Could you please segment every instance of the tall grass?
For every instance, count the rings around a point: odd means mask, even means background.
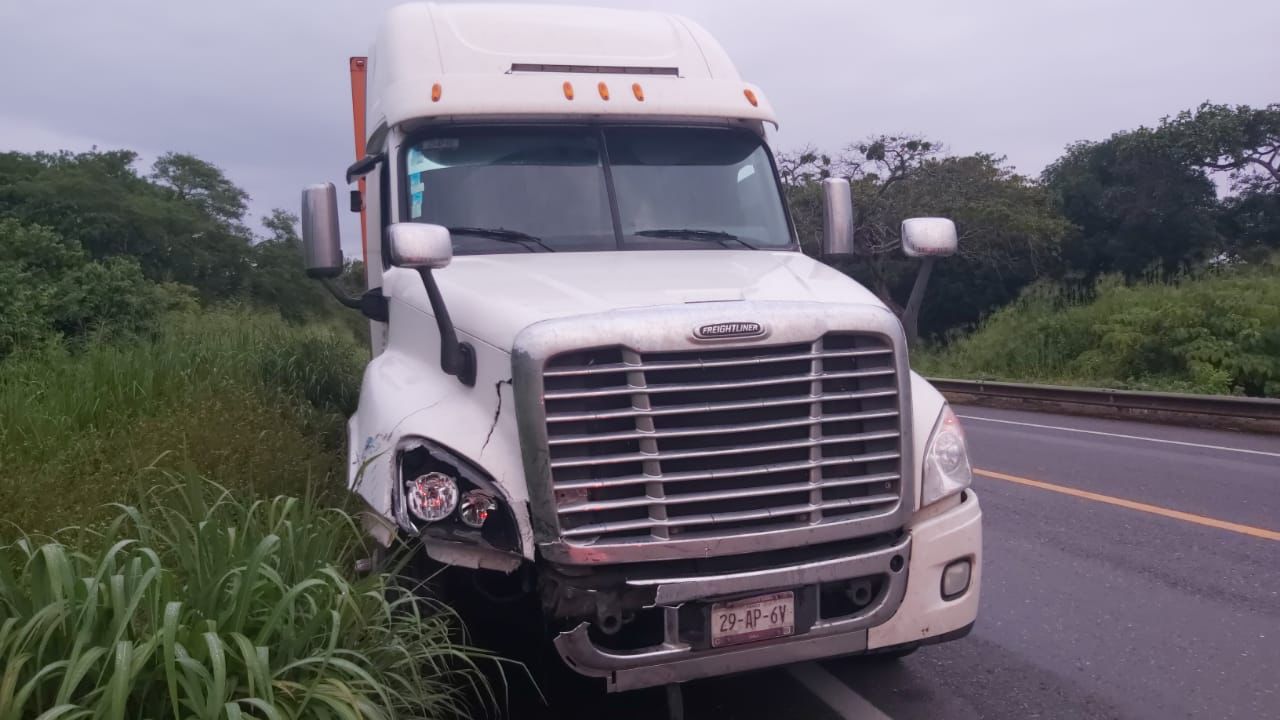
[[[942,348],[927,349],[912,356],[918,370],[938,376],[1079,384],[1220,394],[1241,394],[1280,397],[1280,267],[1225,268],[1176,281],[1126,284],[1115,278],[1104,279],[1088,294],[1073,293],[1048,284],[1034,286],[1015,303],[991,315],[973,334],[958,338]]]
[[[255,500],[205,481],[171,477],[133,505],[122,505],[96,541],[82,547],[24,536],[0,550],[0,720],[108,718],[292,719],[297,718],[439,718],[466,714],[474,697],[490,697],[475,663],[486,656],[464,645],[452,612],[414,597],[385,576],[351,577],[346,571],[359,549],[360,531],[351,517],[305,496]]]
[[[309,482],[343,477],[340,452],[343,416],[355,406],[364,353],[344,327],[291,326],[272,316],[241,311],[225,311],[170,316],[155,339],[132,344],[98,343],[73,351],[57,345],[27,350],[0,363],[0,496],[5,502],[3,519],[33,531],[51,531],[70,523],[106,519],[101,507],[148,485],[147,468],[195,471],[236,490],[252,488],[262,493],[301,492]]]

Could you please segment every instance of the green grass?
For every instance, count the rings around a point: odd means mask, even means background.
[[[309,483],[336,489],[346,479],[341,455],[343,416],[355,406],[365,353],[344,327],[292,326],[272,316],[226,309],[211,313],[175,315],[166,319],[157,338],[132,344],[95,343],[73,352],[57,345],[22,352],[0,363],[0,497],[4,498],[4,520],[32,532],[49,532],[70,524],[102,522],[107,516],[102,507],[145,490],[158,470],[197,472],[235,491],[302,494]],[[0,539],[10,533],[0,526]]]
[[[1105,279],[1088,294],[1073,294],[1051,285],[1036,285],[1013,304],[991,315],[976,331],[939,348],[926,348],[913,354],[913,367],[931,376],[1220,394],[1280,397],[1280,267],[1272,266],[1222,269],[1168,283],[1125,284],[1115,279]]]
[[[342,444],[344,418],[355,406],[366,353],[345,326],[291,325],[273,315],[225,309],[168,316],[155,337],[27,346],[0,365],[0,720],[46,720],[92,718],[325,719],[438,718],[464,716],[496,703],[486,677],[476,666],[493,658],[466,646],[461,623],[452,611],[387,576],[352,574],[355,559],[368,554],[359,525],[348,512]]]
[[[455,616],[448,609],[416,597],[386,576],[353,577],[347,570],[360,549],[361,531],[353,517],[303,496],[257,500],[201,480],[169,476],[134,504],[117,507],[115,518],[87,544],[23,537],[0,549],[0,720],[105,718],[324,719],[442,718],[468,714],[477,699],[494,700],[476,664],[488,656],[465,646]]]

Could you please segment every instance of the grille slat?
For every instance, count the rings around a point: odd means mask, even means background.
[[[845,458],[834,458],[817,461],[810,460],[787,464],[765,465],[727,470],[717,470],[701,472],[669,473],[662,475],[663,483],[671,483],[689,481],[733,478],[801,470],[811,473],[814,469],[850,464],[897,461],[900,456],[896,453],[876,453]],[[622,476],[605,479],[592,479],[557,483],[556,488],[561,490],[610,488],[651,482],[654,478],[650,476]]]
[[[617,363],[602,365],[548,369],[544,377],[559,377],[593,375],[636,371],[732,367],[824,358],[841,358],[891,354],[893,350],[885,348],[833,352],[824,354],[811,352],[796,354],[768,356],[756,356],[741,360],[737,359],[681,362],[675,361],[640,364]]]
[[[570,435],[557,437],[549,441],[552,446],[616,440],[652,438],[656,439],[713,435],[806,426],[827,422],[864,420],[897,416],[897,410],[881,410],[822,417],[808,417],[800,419],[729,425],[714,426],[705,428],[644,432],[638,430],[596,435]]]
[[[543,394],[553,491],[563,541],[579,545],[640,545],[690,538],[717,539],[882,515],[896,510],[902,494],[900,381],[891,341],[873,333],[831,332],[811,342],[732,348],[712,347],[673,352],[642,353],[618,345],[557,354],[543,367]]]
[[[861,442],[897,438],[898,432],[881,432],[825,437],[814,439],[720,448],[662,453],[648,453],[642,452],[626,454],[594,456],[569,460],[552,460],[551,464],[552,468],[567,468],[633,462],[675,460],[732,455],[802,448],[806,449],[823,445]]]
[[[578,413],[567,412],[547,417],[547,423],[558,423],[629,418],[645,415],[658,416],[760,409],[812,404],[813,400],[811,396],[801,396],[761,400],[737,401],[666,406],[658,409],[643,410],[634,407],[610,411]],[[898,392],[893,388],[841,393],[824,393],[822,401],[875,399],[894,396]]]
[[[681,527],[696,525],[712,525],[773,518],[806,515],[815,510],[819,511],[840,508],[860,507],[896,501],[898,495],[887,493],[855,499],[841,499],[825,501],[818,505],[805,504],[744,511],[731,511],[720,513],[685,516],[662,521],[650,520],[583,525],[563,532],[565,537],[577,537],[650,528],[658,526]]]
[[[595,502],[578,506],[563,506],[558,510],[562,514],[614,510],[650,504],[682,504],[723,500],[730,500],[742,497],[755,497],[802,492],[855,485],[891,482],[900,478],[891,472],[860,477],[793,484],[761,487],[744,490],[717,491],[665,497],[644,497]]]
[[[816,376],[810,373],[800,375],[776,377],[728,382],[714,382],[696,385],[649,386],[645,387],[627,386],[600,390],[572,391],[549,391],[544,394],[545,400],[594,398],[621,395],[627,395],[745,389],[776,385],[808,383],[814,380],[832,380],[890,375],[895,374],[892,368],[839,373],[828,373]]]

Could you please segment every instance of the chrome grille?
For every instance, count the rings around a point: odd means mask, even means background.
[[[898,383],[893,347],[888,338],[868,333],[830,332],[811,343],[639,354],[621,345],[557,354],[546,363],[543,374],[547,438],[556,511],[562,540],[577,545],[649,543],[675,539],[725,538],[765,530],[801,528],[894,511],[901,495],[901,452]]]

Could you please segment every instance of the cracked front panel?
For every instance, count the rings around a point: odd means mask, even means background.
[[[394,518],[392,494],[396,480],[396,454],[407,438],[429,438],[488,473],[512,507],[520,533],[521,556],[532,558],[532,538],[527,506],[527,494],[517,435],[509,354],[463,333],[460,338],[473,342],[477,356],[477,380],[474,387],[467,387],[440,371],[437,333],[417,331],[421,327],[435,327],[431,317],[401,303],[390,304],[392,330],[386,350],[370,362],[365,372],[359,408],[350,424],[349,483],[353,490],[361,495],[372,510],[387,518]]]

